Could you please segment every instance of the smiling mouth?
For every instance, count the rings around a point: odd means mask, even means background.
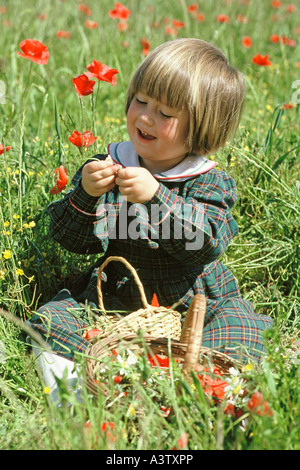
[[[138,132],[139,136],[146,140],[154,140],[157,138],[150,134],[149,134],[146,132],[144,132],[139,129],[138,128]]]

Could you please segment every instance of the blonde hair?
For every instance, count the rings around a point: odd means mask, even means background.
[[[186,143],[189,153],[206,155],[224,146],[229,137],[234,135],[238,127],[241,117],[245,94],[245,86],[242,74],[236,69],[230,66],[228,60],[220,49],[203,40],[190,38],[172,40],[160,45],[147,56],[135,72],[128,89],[125,109],[126,113],[135,94],[140,91],[149,96],[159,101],[165,98],[167,106],[181,110],[186,109],[189,114],[189,128]]]

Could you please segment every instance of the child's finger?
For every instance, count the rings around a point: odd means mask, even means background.
[[[99,172],[94,172],[101,178],[106,178],[111,176],[115,176],[118,172],[120,167],[119,165],[113,165],[98,171]]]
[[[96,172],[102,170],[106,168],[112,167],[114,166],[111,162],[107,161],[94,160],[85,164],[83,168],[86,172],[91,173]]]
[[[83,177],[85,177],[92,181],[96,181],[113,175],[116,175],[119,169],[119,165],[111,165],[107,166],[97,165],[91,165],[87,164],[83,169]],[[93,163],[95,162],[90,162]]]
[[[136,177],[138,173],[138,169],[134,167],[128,167],[124,168],[120,167],[118,173],[118,177],[123,180],[124,180]]]

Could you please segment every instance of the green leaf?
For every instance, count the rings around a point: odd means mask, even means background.
[[[263,366],[264,374],[267,380],[267,382],[269,390],[274,397],[276,394],[276,386],[274,378],[271,370],[269,365],[267,361],[264,361]]]

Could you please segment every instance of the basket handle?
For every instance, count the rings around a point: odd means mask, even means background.
[[[98,300],[99,308],[105,312],[103,301],[103,296],[101,286],[101,275],[105,267],[112,261],[118,261],[123,263],[129,270],[132,274],[139,290],[144,308],[150,308],[146,298],[143,286],[138,276],[136,271],[126,259],[122,257],[114,256],[109,256],[103,263],[100,267],[98,273],[97,284],[97,288]]]
[[[190,303],[183,326],[180,339],[180,342],[187,343],[187,350],[184,359],[183,372],[187,373],[191,370],[195,370],[199,360],[199,356],[202,343],[202,338],[205,314],[206,312],[206,299],[204,295],[200,294],[196,294]]]

